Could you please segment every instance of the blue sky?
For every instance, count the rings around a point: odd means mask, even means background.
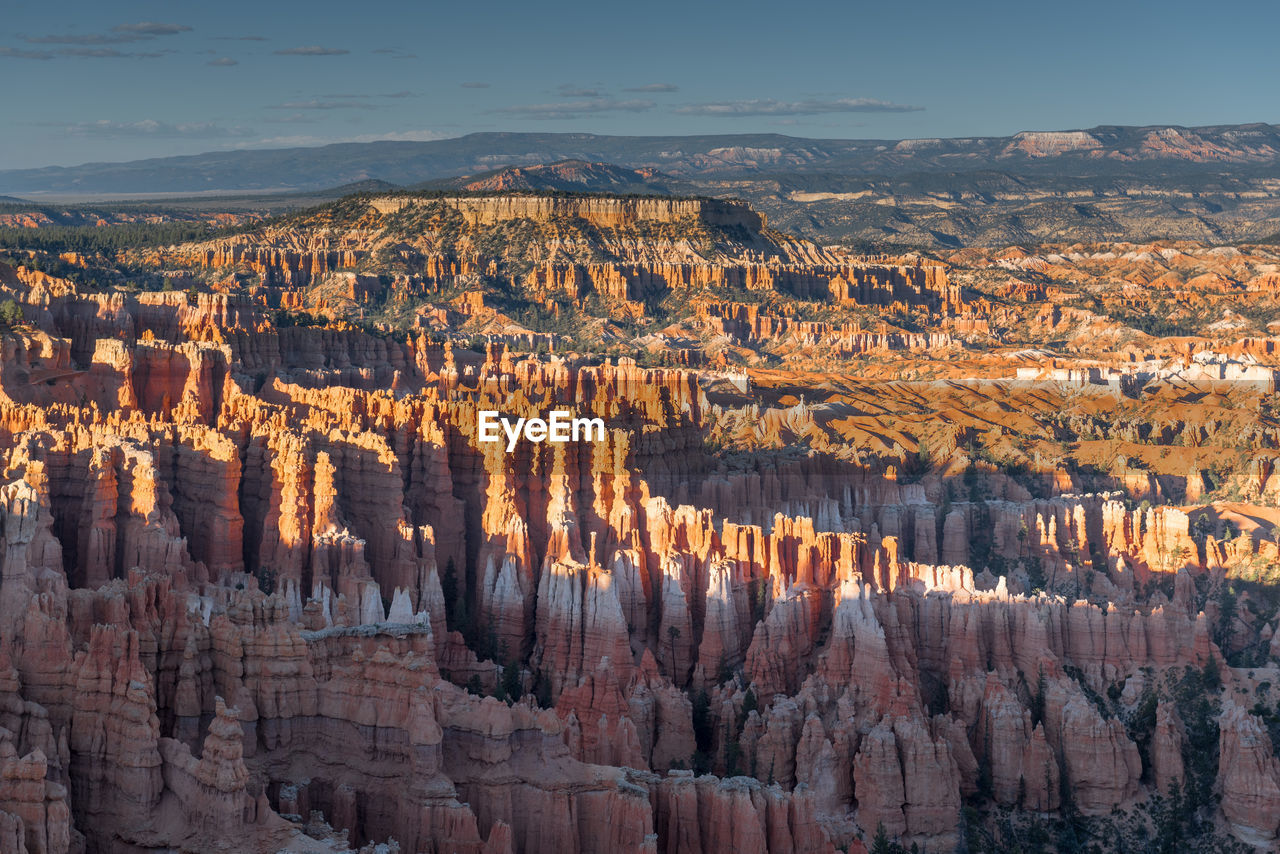
[[[440,138],[488,130],[649,134],[775,132],[797,136],[893,138],[986,135],[1114,124],[1280,122],[1280,2],[987,2],[647,2],[441,3],[434,0],[333,2],[56,2],[11,4],[0,21],[0,169],[121,160],[247,147],[285,147],[351,140]]]

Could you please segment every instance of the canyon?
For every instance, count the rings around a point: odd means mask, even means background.
[[[501,184],[484,192],[368,193],[198,239],[91,253],[11,249],[0,264],[3,340],[0,397],[0,849],[17,853],[200,851],[514,854],[518,852],[794,852],[1074,850],[1276,850],[1280,827],[1280,411],[1276,399],[1280,251],[1269,245],[1097,241],[865,255],[783,233],[743,201],[508,192]],[[561,411],[605,424],[593,441],[483,441],[491,414],[548,421]],[[1096,150],[1087,138],[1023,138],[1010,158]]]

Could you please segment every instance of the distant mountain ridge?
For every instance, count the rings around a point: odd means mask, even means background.
[[[773,134],[632,137],[585,134],[480,133],[439,141],[346,143],[310,148],[228,151],[126,162],[0,171],[0,194],[107,194],[269,190],[315,190],[372,180],[407,186],[470,175],[478,176],[514,167],[539,167],[566,161],[613,165],[629,170],[652,170],[682,180],[705,180],[783,172],[830,172],[848,175],[898,175],[913,172],[995,170],[1017,174],[1041,175],[1058,172],[1137,176],[1232,166],[1270,170],[1280,167],[1280,126],[1260,123],[1187,128],[1176,126],[1105,126],[1084,130],[1018,133],[1012,136],[946,139],[878,140],[805,139]]]
[[[664,195],[676,193],[672,179],[652,169],[628,169],[607,163],[594,163],[578,160],[565,160],[550,164],[524,167],[514,166],[479,175],[466,176],[423,183],[414,189],[451,189],[494,192],[515,191],[603,192],[623,195]]]

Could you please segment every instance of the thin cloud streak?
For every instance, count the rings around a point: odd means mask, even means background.
[[[328,93],[320,95],[318,99],[346,100],[350,99],[367,100],[376,98],[395,99],[403,99],[407,98],[418,97],[419,93],[406,90],[387,93]]]
[[[114,48],[94,47],[63,47],[53,51],[41,50],[29,50],[0,46],[0,58],[5,58],[46,61],[61,57],[101,59],[124,59],[131,58],[152,59],[161,57],[172,51],[142,52],[121,51]]]
[[[306,147],[344,143],[357,143],[387,141],[430,141],[451,138],[450,134],[428,129],[368,134],[344,137],[329,137],[314,135],[297,135],[268,137],[234,144],[232,147],[237,149],[254,148],[273,148]]]
[[[56,53],[61,56],[85,58],[125,59],[130,58],[157,59],[173,51],[139,52],[120,51],[113,48],[89,48],[85,47],[73,48],[60,48]]]
[[[263,120],[270,124],[315,124],[320,120],[314,116],[308,116],[301,113],[294,113],[290,115],[275,117],[268,117]]]
[[[608,97],[608,93],[600,89],[594,88],[580,88],[565,84],[557,88],[557,94],[562,97],[575,98],[601,98]]]
[[[755,99],[687,104],[674,108],[676,114],[727,117],[813,115],[831,113],[897,113],[923,111],[923,107],[898,104],[875,99],[861,98],[840,98],[828,100],[781,101],[774,99]]]
[[[24,36],[23,41],[29,44],[89,45],[99,45],[131,43],[143,40],[149,37],[135,34],[119,34],[115,35],[103,34],[86,34],[82,35],[70,34],[63,35],[49,35],[36,37]]]
[[[0,58],[9,58],[31,60],[50,60],[54,58],[54,53],[50,51],[30,50],[25,50],[9,47],[0,46]]]
[[[193,30],[190,26],[168,23],[145,21],[133,24],[124,24],[112,28],[112,32],[135,34],[150,36],[157,36],[174,35]]]
[[[243,137],[249,132],[243,128],[230,128],[207,122],[173,123],[150,119],[133,122],[106,120],[51,125],[70,135],[113,138],[183,138],[213,139]]]
[[[23,41],[29,44],[92,45],[101,45],[122,44],[154,39],[161,36],[169,36],[192,31],[191,27],[185,25],[155,22],[141,22],[132,24],[124,24],[113,27],[110,33],[74,34],[53,34],[42,36],[22,36]]]
[[[323,100],[315,99],[303,101],[293,101],[269,106],[268,109],[283,110],[317,110],[324,111],[350,109],[373,110],[380,108],[376,105],[355,99],[360,96],[352,96],[343,100]]]
[[[648,100],[620,100],[608,98],[596,98],[585,100],[514,106],[497,109],[489,112],[541,120],[570,120],[579,118],[585,115],[596,115],[613,112],[627,112],[636,113],[648,111],[656,106],[655,102]]]
[[[350,54],[350,50],[311,45],[313,46],[302,46],[274,51],[275,55],[290,56],[333,56]]]

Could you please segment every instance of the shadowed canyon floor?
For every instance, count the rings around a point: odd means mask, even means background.
[[[854,255],[775,232],[747,204],[703,199],[449,192],[365,194],[192,242],[10,250],[0,270],[0,850],[18,852],[547,852],[1275,850],[1280,829],[1280,509],[1280,411],[1276,394],[1280,252],[1265,245],[1086,243],[950,250],[939,258]],[[605,421],[604,437],[582,442],[480,442],[482,411],[526,418],[564,411]]]

